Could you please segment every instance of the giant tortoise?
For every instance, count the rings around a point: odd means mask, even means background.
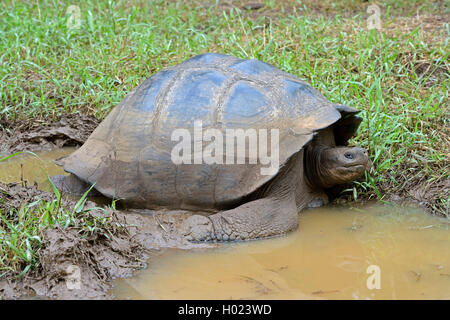
[[[79,149],[59,162],[70,176],[59,176],[53,180],[60,186],[73,191],[94,184],[95,189],[106,197],[118,199],[127,206],[154,209],[166,208],[188,210],[203,214],[195,214],[186,219],[184,233],[187,239],[194,241],[215,240],[220,241],[253,239],[283,234],[298,227],[298,212],[307,207],[313,207],[328,203],[326,191],[335,186],[347,183],[363,175],[368,163],[368,155],[365,149],[347,146],[347,141],[353,136],[361,121],[354,108],[330,102],[320,93],[298,78],[259,60],[246,60],[222,54],[209,53],[192,57],[186,61],[157,73],[140,84],[117,105]],[[269,147],[264,161],[249,156]],[[183,141],[177,132],[187,134],[191,141]],[[225,146],[225,141],[239,141],[235,146]],[[269,155],[278,157],[277,161],[268,162]],[[254,138],[263,131],[256,146]],[[174,155],[182,157],[183,161],[174,161]],[[205,152],[209,152],[209,161],[205,161]],[[186,149],[179,148],[182,141]]]

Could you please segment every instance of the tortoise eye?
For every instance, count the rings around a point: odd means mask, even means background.
[[[344,154],[345,158],[350,159],[350,160],[354,158],[352,153],[348,152],[347,152]]]

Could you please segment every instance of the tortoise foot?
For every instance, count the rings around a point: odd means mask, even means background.
[[[207,217],[199,215],[193,215],[187,219],[183,224],[182,231],[185,238],[189,241],[196,242],[205,241],[209,241],[213,240],[214,236],[214,228],[211,220]]]

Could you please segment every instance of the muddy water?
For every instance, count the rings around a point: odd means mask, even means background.
[[[0,182],[6,183],[13,182],[19,182],[23,181],[27,183],[27,185],[32,185],[36,182],[40,190],[51,191],[51,186],[46,175],[51,176],[60,174],[64,174],[64,170],[59,166],[54,163],[54,160],[69,154],[73,152],[77,148],[67,147],[68,148],[58,149],[51,151],[41,152],[37,152],[35,156],[28,153],[24,153],[9,159],[0,163]]]
[[[140,271],[134,278],[116,280],[113,292],[117,298],[148,299],[350,299],[450,299],[450,239],[449,220],[433,217],[417,209],[374,205],[357,209],[330,207],[303,212],[300,216],[300,228],[289,235],[273,239],[221,245],[215,249],[189,250],[168,249],[161,255],[149,261],[149,269]],[[27,181],[28,185],[37,182],[40,189],[51,190],[46,177],[63,173],[62,168],[53,163],[55,159],[73,152],[73,148],[38,153],[38,158],[30,155],[21,155],[0,164],[0,182]],[[369,274],[371,265],[376,271]],[[376,275],[380,281],[377,290]]]
[[[286,236],[267,240],[228,244],[216,249],[193,251],[169,250],[158,259],[150,261],[149,268],[138,273],[135,277],[116,281],[114,292],[117,298],[148,299],[351,299],[450,299],[450,233],[448,220],[433,217],[419,210],[377,205],[360,209],[336,208],[322,208],[304,212],[300,218],[300,229]],[[370,265],[379,270],[367,272]],[[379,290],[375,279],[379,275]]]

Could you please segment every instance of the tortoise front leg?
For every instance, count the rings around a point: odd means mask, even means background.
[[[222,211],[207,217],[198,215],[191,216],[184,222],[184,234],[189,241],[201,241],[216,240],[220,241],[237,240],[247,240],[268,237],[282,234],[295,229],[298,225],[298,216],[294,196],[290,195],[280,199],[275,197],[264,198],[252,201],[230,210]]]

